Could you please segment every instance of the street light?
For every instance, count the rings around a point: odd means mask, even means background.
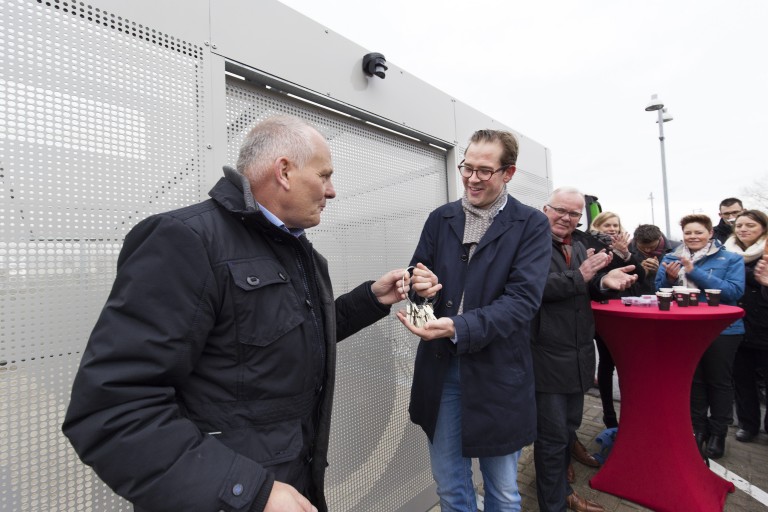
[[[649,111],[658,111],[659,136],[661,152],[662,175],[663,181],[664,205],[665,211],[666,233],[667,238],[671,236],[669,214],[668,190],[667,185],[664,139],[663,124],[674,119],[668,114],[663,102],[659,99],[657,94],[653,94],[650,101],[644,110]]]

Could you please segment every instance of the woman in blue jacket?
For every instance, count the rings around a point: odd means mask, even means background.
[[[721,303],[735,306],[745,291],[745,274],[743,257],[727,251],[716,241],[712,240],[712,221],[705,215],[695,214],[683,217],[680,222],[683,232],[683,244],[673,252],[664,256],[656,276],[656,289],[678,285],[701,289],[702,295],[705,289],[721,289]],[[744,333],[743,321],[739,319],[724,330],[706,350],[695,371],[691,393],[691,413],[694,432],[698,446],[705,456],[716,459],[724,455],[728,422],[732,412],[733,394],[732,373],[734,357]]]

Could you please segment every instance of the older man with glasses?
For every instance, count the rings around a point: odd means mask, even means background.
[[[600,512],[605,509],[599,504],[579,496],[568,483],[567,474],[577,430],[581,423],[585,392],[592,386],[595,374],[594,325],[590,301],[611,296],[612,292],[626,289],[636,281],[637,276],[628,274],[634,270],[633,264],[606,272],[605,267],[612,261],[612,255],[604,251],[597,252],[572,239],[572,235],[581,218],[585,202],[583,194],[573,187],[556,188],[543,208],[549,221],[553,248],[541,307],[534,321],[531,340],[536,390],[537,420],[537,439],[534,445],[534,456],[538,502],[540,512],[561,512],[566,508],[580,512]]]

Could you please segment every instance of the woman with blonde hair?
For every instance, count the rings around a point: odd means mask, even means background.
[[[596,237],[613,251],[614,255],[619,257],[626,263],[630,258],[631,254],[628,248],[630,240],[630,234],[623,229],[619,216],[615,213],[608,211],[604,211],[597,215],[592,221],[590,228],[590,233]]]
[[[590,234],[603,245],[587,244],[596,250],[605,249],[613,253],[614,259],[607,269],[622,267],[630,264],[635,265],[634,273],[638,274],[638,282],[642,282],[645,278],[645,273],[641,264],[628,249],[630,239],[629,235],[623,228],[619,217],[616,213],[605,211],[597,215],[593,220],[590,226]],[[595,341],[599,357],[597,372],[597,382],[603,408],[603,422],[607,428],[618,427],[618,422],[613,400],[613,374],[615,370],[615,365],[610,352],[598,332],[595,332]],[[625,291],[622,295],[634,295],[635,286]]]

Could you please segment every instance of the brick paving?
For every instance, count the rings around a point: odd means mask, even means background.
[[[753,443],[741,443],[735,440],[736,426],[729,428],[725,456],[714,462],[751,484],[752,488],[748,488],[754,494],[761,494],[768,499],[768,438],[768,434],[762,433]],[[634,503],[593,489],[589,485],[589,480],[599,469],[591,468],[574,461],[576,480],[572,487],[582,496],[602,504],[609,512],[637,512],[650,510]],[[598,446],[594,438],[605,428],[602,422],[602,407],[596,390],[592,390],[586,395],[582,425],[578,432],[579,437],[590,453],[598,451]],[[522,508],[524,512],[539,512],[536,495],[532,445],[523,449],[518,468],[518,481],[522,499]],[[768,506],[764,505],[737,486],[735,493],[727,495],[724,512],[768,512]],[[428,512],[439,512],[439,506],[435,506]],[[620,402],[616,402],[616,410],[620,412]]]

